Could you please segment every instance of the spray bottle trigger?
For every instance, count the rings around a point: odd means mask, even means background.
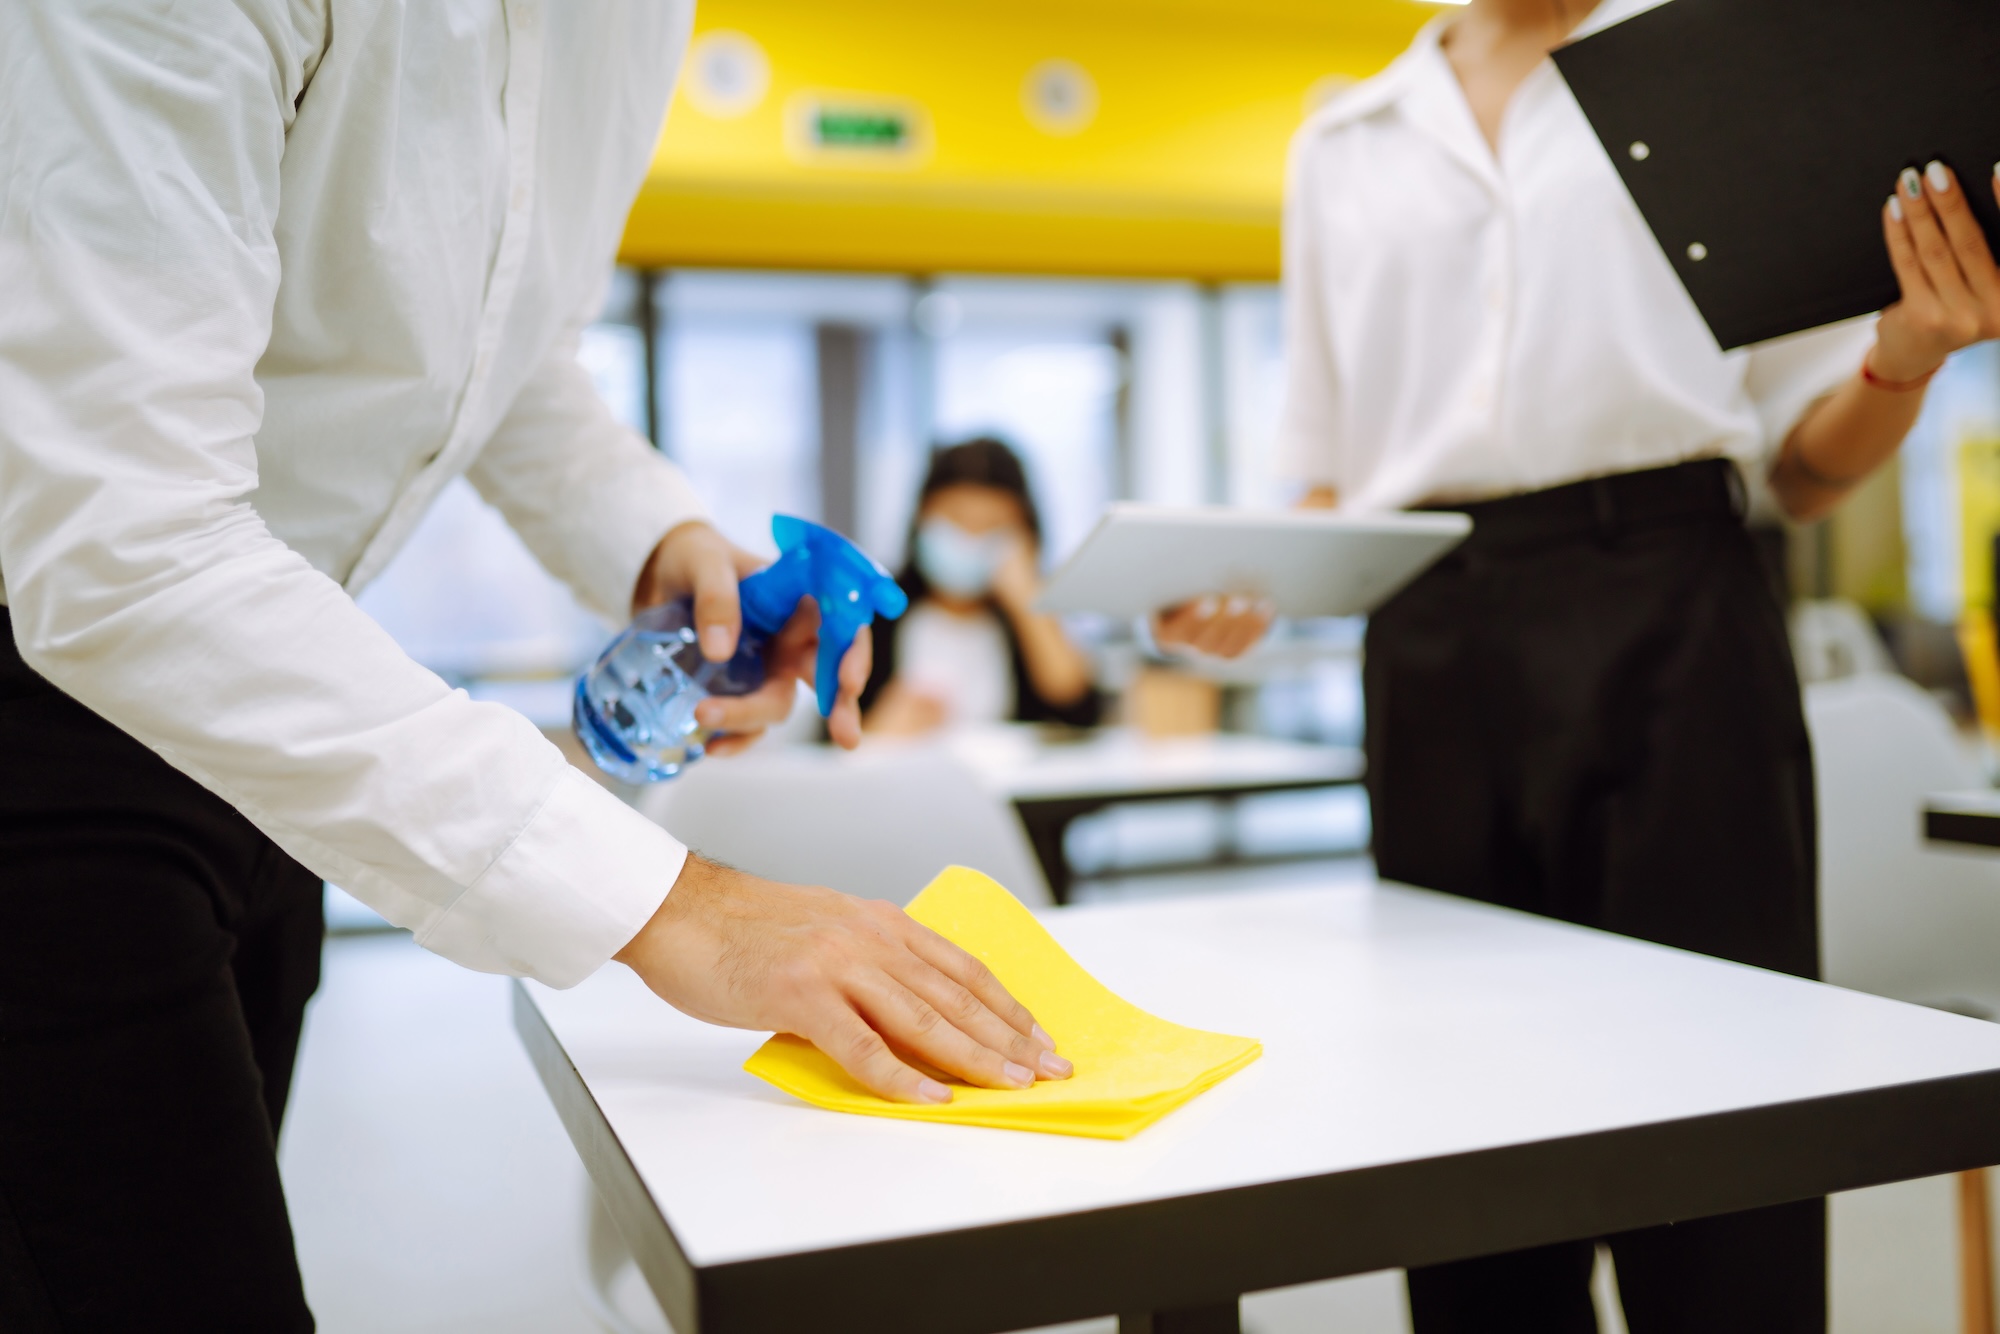
[[[830,715],[838,694],[840,665],[858,634],[876,618],[895,619],[907,609],[907,597],[896,582],[858,550],[848,548],[859,561],[849,564],[848,578],[819,593],[821,616],[820,641],[816,663],[816,701],[822,718]]]
[[[820,639],[816,661],[816,700],[821,716],[829,716],[838,694],[838,666],[860,631],[878,616],[894,619],[907,609],[907,597],[886,570],[837,532],[794,516],[775,515],[771,530],[781,553],[777,563],[743,581],[746,620],[754,613],[774,621],[772,633],[787,620],[799,597],[812,596],[821,612]]]

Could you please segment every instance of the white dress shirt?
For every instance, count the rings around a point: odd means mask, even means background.
[[[701,511],[682,475],[607,413],[573,356],[577,332],[595,306],[660,126],[691,18],[690,0],[21,0],[0,10],[0,64],[8,83],[0,146],[0,589],[28,664],[239,809],[287,851],[460,964],[574,984],[630,939],[663,899],[686,855],[682,845],[580,774],[525,720],[498,705],[475,703],[408,659],[350,597],[382,569],[447,480],[465,472],[547,565],[594,607],[622,622],[641,562],[667,530]]]
[[[1313,115],[1293,141],[1285,225],[1287,392],[1277,454],[1289,479],[1338,487],[1343,508],[1364,513],[1493,497],[1705,457],[1730,456],[1760,482],[1777,447],[1811,403],[1857,371],[1872,339],[1872,318],[1733,352],[1719,350],[1553,63],[1545,60],[1522,83],[1504,114],[1497,155],[1487,144],[1439,41],[1451,19],[1440,18],[1388,69]],[[1604,0],[1578,36],[1652,7],[1648,0]]]

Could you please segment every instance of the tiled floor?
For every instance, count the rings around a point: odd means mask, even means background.
[[[310,1017],[281,1154],[308,1292],[325,1334],[595,1334],[600,1328],[580,1292],[586,1183],[574,1154],[510,1027],[505,980],[465,972],[418,949],[399,934],[337,938],[328,944],[326,981]],[[1933,1179],[1839,1197],[1833,1212],[1835,1334],[1952,1334],[1956,1331],[1951,1183]],[[1245,1302],[1245,1328],[1259,1334],[1400,1334],[1408,1328],[1398,1275],[1383,1274],[1253,1296]],[[666,1329],[634,1275],[618,1291],[629,1330]],[[1094,886],[1097,898],[1190,888],[1191,880],[1152,884],[1131,880]],[[1341,868],[1291,867],[1236,871],[1245,882],[1264,884]],[[1080,1334],[1109,1334],[1113,1324],[1103,1321],[1068,1327]]]

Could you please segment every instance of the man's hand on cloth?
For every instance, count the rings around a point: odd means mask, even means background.
[[[917,1063],[981,1087],[1021,1089],[1040,1079],[1067,1079],[1073,1070],[1034,1018],[977,959],[885,902],[860,899],[830,890],[775,883],[690,855],[671,892],[654,917],[615,958],[633,968],[661,998],[693,1017],[722,1026],[790,1033],[811,1042],[868,1089],[884,1098],[907,1103],[946,1103],[951,1091]]]

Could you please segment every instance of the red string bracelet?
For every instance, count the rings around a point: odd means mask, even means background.
[[[1868,385],[1887,392],[1896,393],[1906,393],[1920,390],[1927,386],[1942,367],[1936,368],[1922,376],[1915,379],[1904,381],[1895,381],[1884,378],[1875,372],[1865,356],[1861,368],[1861,376]]]

